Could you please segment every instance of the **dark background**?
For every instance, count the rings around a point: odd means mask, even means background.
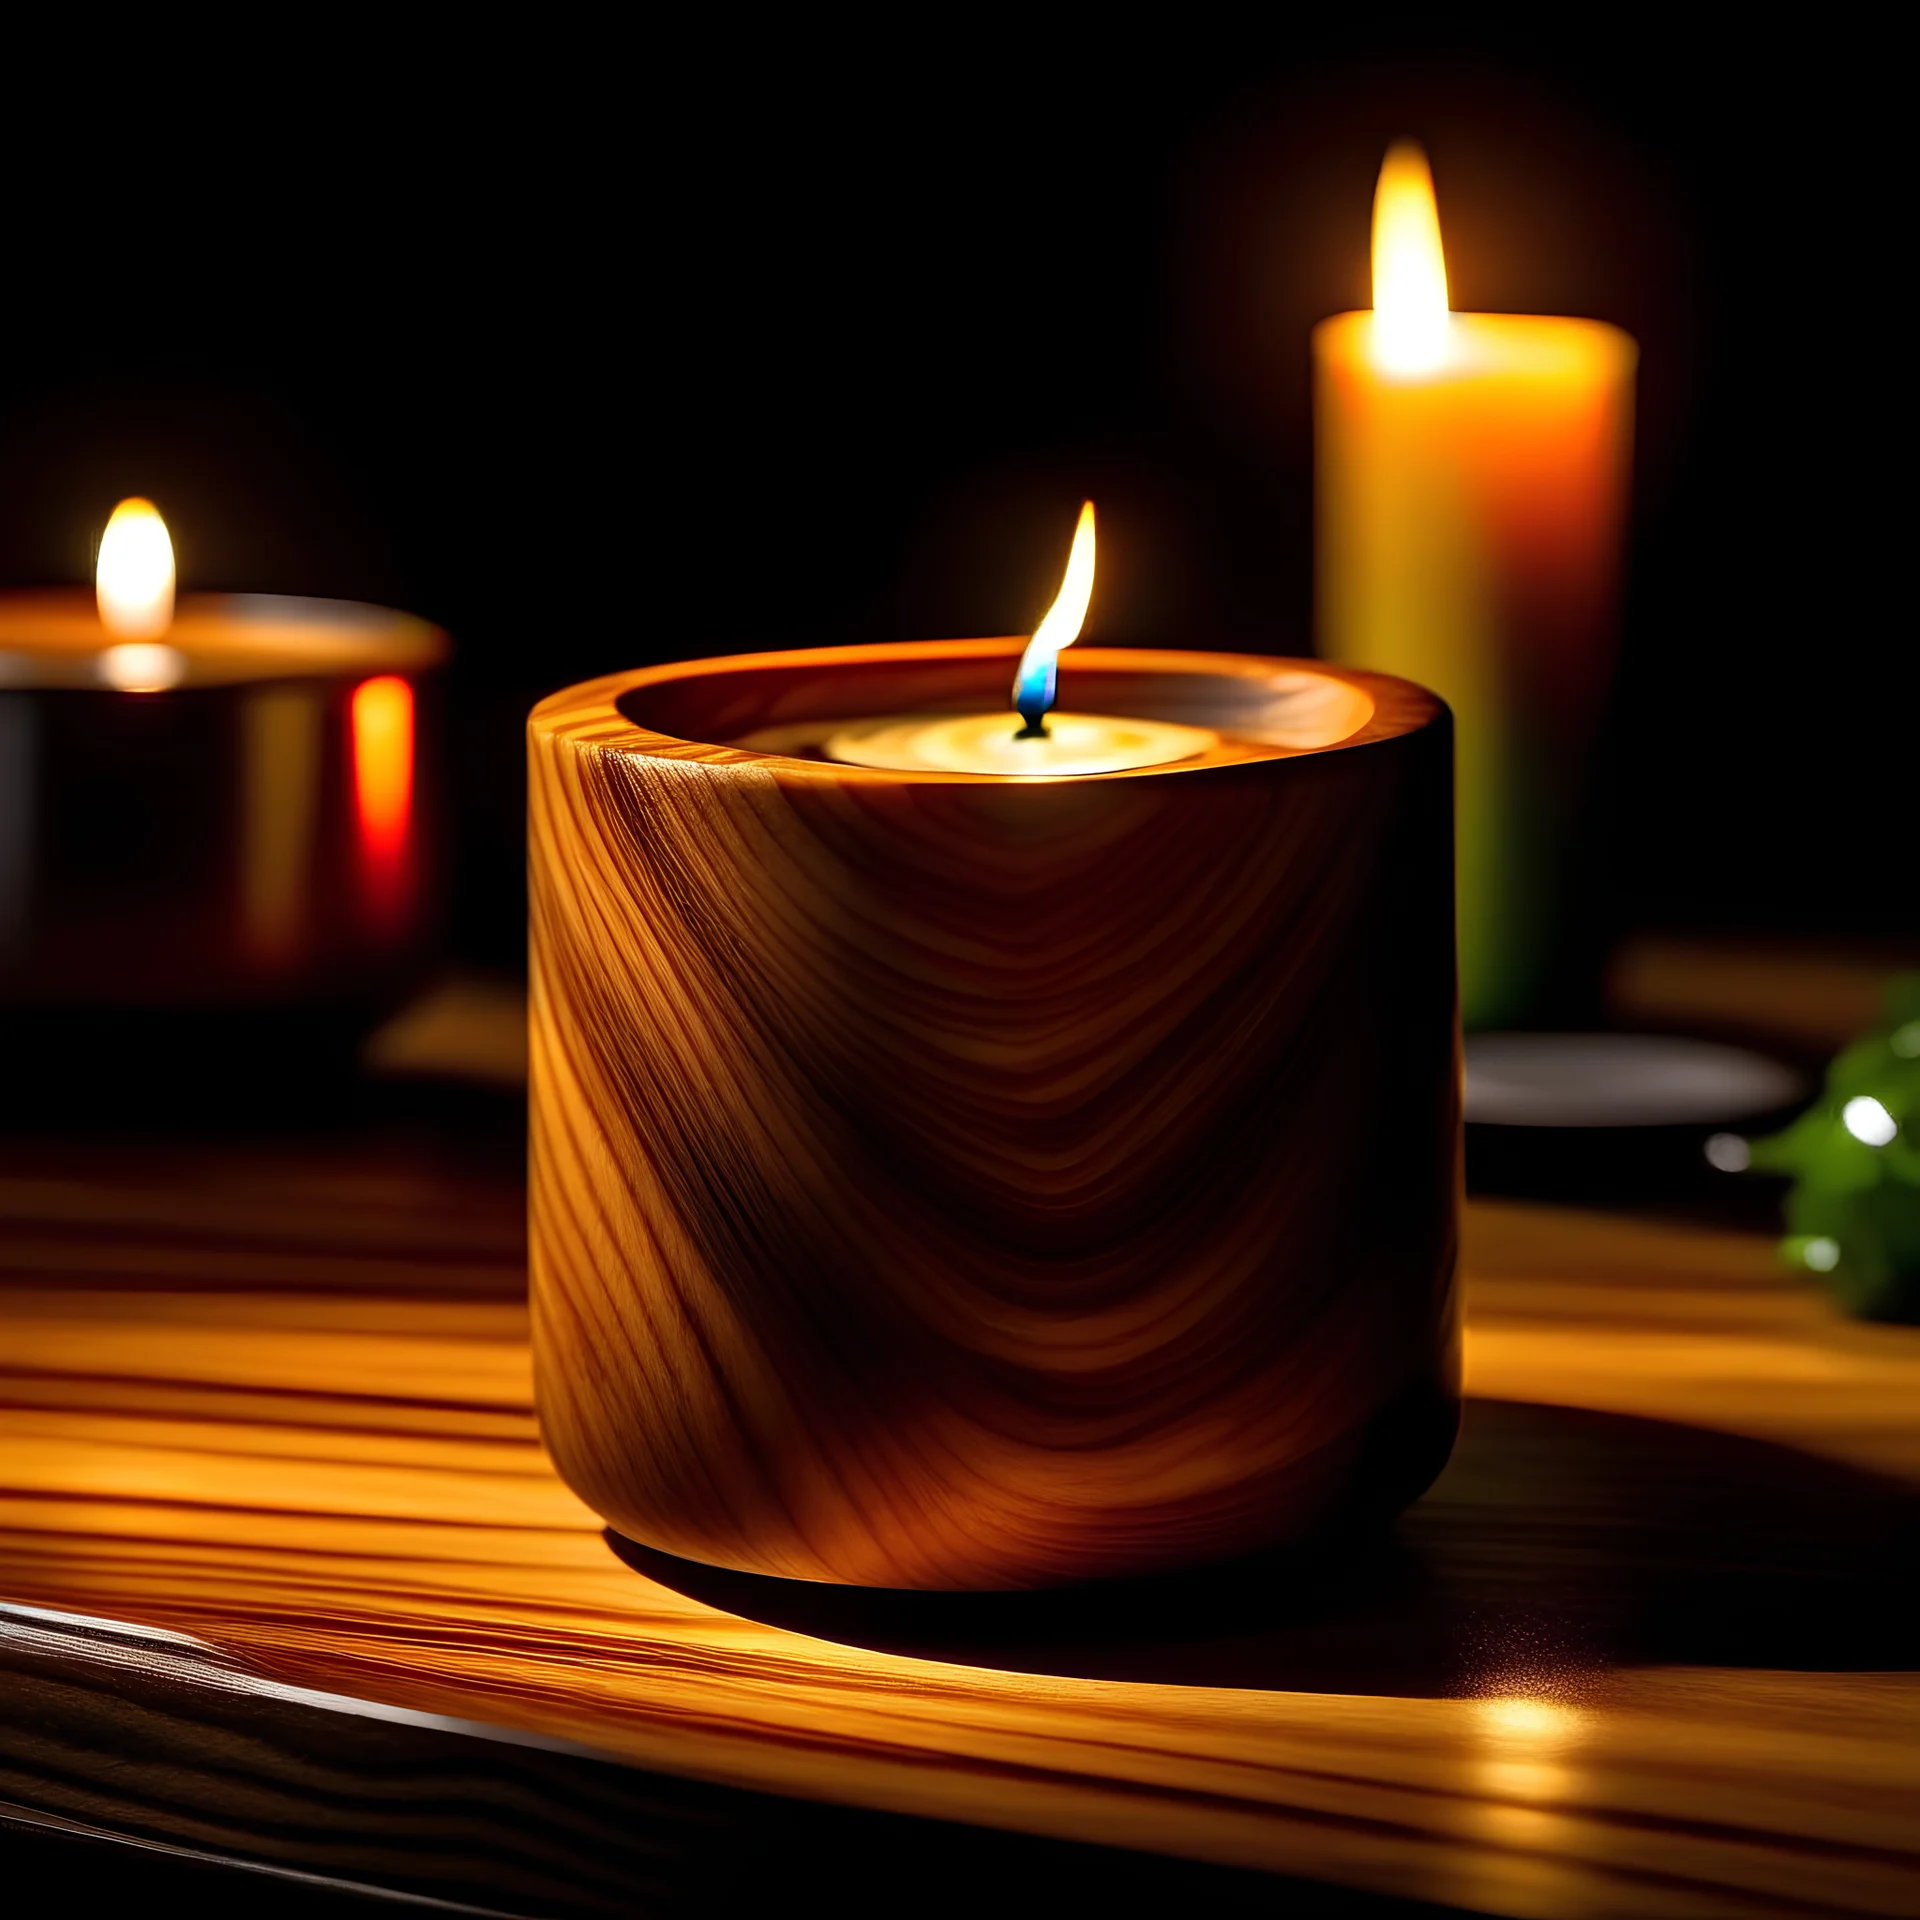
[[[798,643],[1019,631],[1045,608],[1081,495],[1102,508],[1102,572],[1089,634],[1106,640],[1310,650],[1308,328],[1321,314],[1365,303],[1372,176],[1391,136],[1424,138],[1436,172],[1456,307],[1588,314],[1625,324],[1643,344],[1635,540],[1622,672],[1597,801],[1602,911],[1616,925],[1901,936],[1913,931],[1905,850],[1916,690],[1907,570],[1913,348],[1900,267],[1908,228],[1888,51],[1832,14],[1796,39],[1711,35],[1662,15],[1586,15],[1564,26],[1241,23],[1186,10],[1124,28],[1091,14],[1058,29],[941,12],[841,28],[724,18],[708,33],[594,35],[563,21],[398,45],[364,22],[266,43],[182,40],[173,20],[14,62],[6,287],[0,290],[0,586],[82,580],[113,500],[144,491],[170,519],[186,586],[359,596],[419,611],[455,633],[454,770],[463,828],[455,937],[469,961],[512,965],[521,950],[519,722],[532,697],[574,678],[652,659]]]

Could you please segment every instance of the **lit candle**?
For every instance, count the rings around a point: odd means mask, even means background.
[[[1453,709],[1457,734],[1458,902],[1463,1013],[1471,1027],[1524,1017],[1545,963],[1564,830],[1610,665],[1627,486],[1636,344],[1616,328],[1584,319],[1450,312],[1436,204],[1424,154],[1404,142],[1388,153],[1374,205],[1374,310],[1329,318],[1315,331],[1319,646],[1324,657],[1405,675],[1438,691]]]
[[[746,731],[731,743],[743,749],[897,773],[1039,780],[1181,768],[1200,769],[1322,748],[1358,733],[1372,708],[1359,686],[1311,670],[1309,663],[1279,663],[1203,654],[1081,653],[1080,685],[1118,709],[1138,704],[1141,711],[1054,711],[1062,653],[1078,639],[1091,596],[1095,557],[1095,513],[1090,501],[1082,506],[1061,588],[1051,609],[1019,653],[1009,707],[985,710],[974,700],[947,711],[907,710],[783,722]],[[957,643],[974,656],[982,643]]]
[[[1028,1587],[1169,1571],[1372,1524],[1436,1473],[1456,1425],[1457,1094],[1448,725],[1429,692],[1363,669],[1240,655],[1065,646],[1085,606],[1092,549],[1036,641],[954,641],[735,656],[618,673],[550,696],[529,717],[531,1292],[540,1429],[562,1476],[622,1535],[687,1559],[787,1578],[928,1589]],[[1078,763],[1048,705],[1056,661],[1062,705],[1104,731],[1103,752],[1149,722],[1202,737],[1184,758]],[[985,753],[1059,752],[1045,775],[949,762],[943,726],[992,722]],[[918,736],[908,765],[825,752],[863,716]]]
[[[328,1005],[376,1014],[416,983],[425,948],[427,872],[417,800],[415,683],[446,656],[445,635],[408,616],[355,604],[259,595],[176,595],[174,551],[165,522],[150,502],[133,498],[116,507],[100,540],[94,590],[0,594],[0,1011],[139,1010]]]
[[[1059,655],[1079,638],[1091,597],[1095,564],[1095,513],[1091,501],[1082,505],[1060,591],[1023,652],[1015,677],[1010,709],[993,714],[885,716],[854,722],[830,732],[822,743],[826,756],[844,763],[904,771],[917,770],[1035,778],[1095,774],[1158,766],[1193,759],[1217,744],[1217,735],[1208,729],[1138,717],[1051,713],[1057,692]]]

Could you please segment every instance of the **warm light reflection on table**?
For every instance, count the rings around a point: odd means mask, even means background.
[[[411,685],[398,675],[382,675],[363,682],[353,691],[350,710],[355,795],[369,905],[376,918],[392,915],[404,901],[412,819],[414,754],[414,703]]]
[[[1920,1886],[1912,1813],[1920,1799],[1913,1675],[1606,1663],[1495,1637],[1473,1693],[1397,1691],[1387,1678],[1325,1690],[1040,1675],[869,1651],[728,1614],[627,1571],[544,1461],[531,1410],[517,1189],[494,1178],[458,1182],[389,1160],[153,1157],[82,1177],[28,1149],[0,1185],[9,1280],[0,1293],[0,1598],[170,1625],[294,1682],[583,1741],[647,1766],[882,1807],[1236,1863],[1510,1912],[1661,1912],[1678,1884],[1701,1914],[1910,1910]],[[1467,1383],[1480,1402],[1592,1410],[1791,1446],[1847,1469],[1920,1480],[1920,1333],[1843,1323],[1819,1293],[1780,1274],[1763,1239],[1504,1206],[1469,1208]],[[1588,1490],[1526,1483],[1528,1459],[1508,1457],[1499,1485],[1435,1490],[1513,1565],[1555,1550]]]

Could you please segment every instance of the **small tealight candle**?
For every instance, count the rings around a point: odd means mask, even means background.
[[[1209,730],[1153,720],[1081,715],[1056,715],[1045,732],[1016,732],[1014,715],[982,715],[889,717],[852,723],[831,733],[822,744],[827,757],[849,764],[899,771],[917,770],[1036,777],[1100,774],[1168,764],[1197,757],[1215,743],[1217,736]]]
[[[1059,654],[1080,636],[1091,594],[1095,562],[1095,513],[1091,501],[1083,503],[1060,592],[1026,647],[1014,680],[1011,710],[997,713],[892,715],[851,722],[827,734],[820,747],[828,759],[875,769],[1050,778],[1128,771],[1195,759],[1218,744],[1218,735],[1209,729],[1143,718],[1051,713],[1057,690]]]
[[[46,1033],[56,1015],[91,1033],[105,1018],[327,1010],[357,1024],[379,1016],[418,983],[433,920],[430,791],[438,753],[415,697],[448,651],[443,633],[403,614],[347,603],[265,595],[177,594],[169,529],[151,502],[130,498],[115,508],[101,537],[94,588],[0,594],[0,1023],[16,1015]]]

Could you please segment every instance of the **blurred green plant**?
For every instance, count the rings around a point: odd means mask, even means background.
[[[1823,1277],[1849,1310],[1866,1318],[1920,1322],[1920,974],[1910,974],[1889,985],[1882,1021],[1834,1058],[1819,1099],[1781,1133],[1749,1143],[1751,1168],[1791,1176],[1782,1258]]]

